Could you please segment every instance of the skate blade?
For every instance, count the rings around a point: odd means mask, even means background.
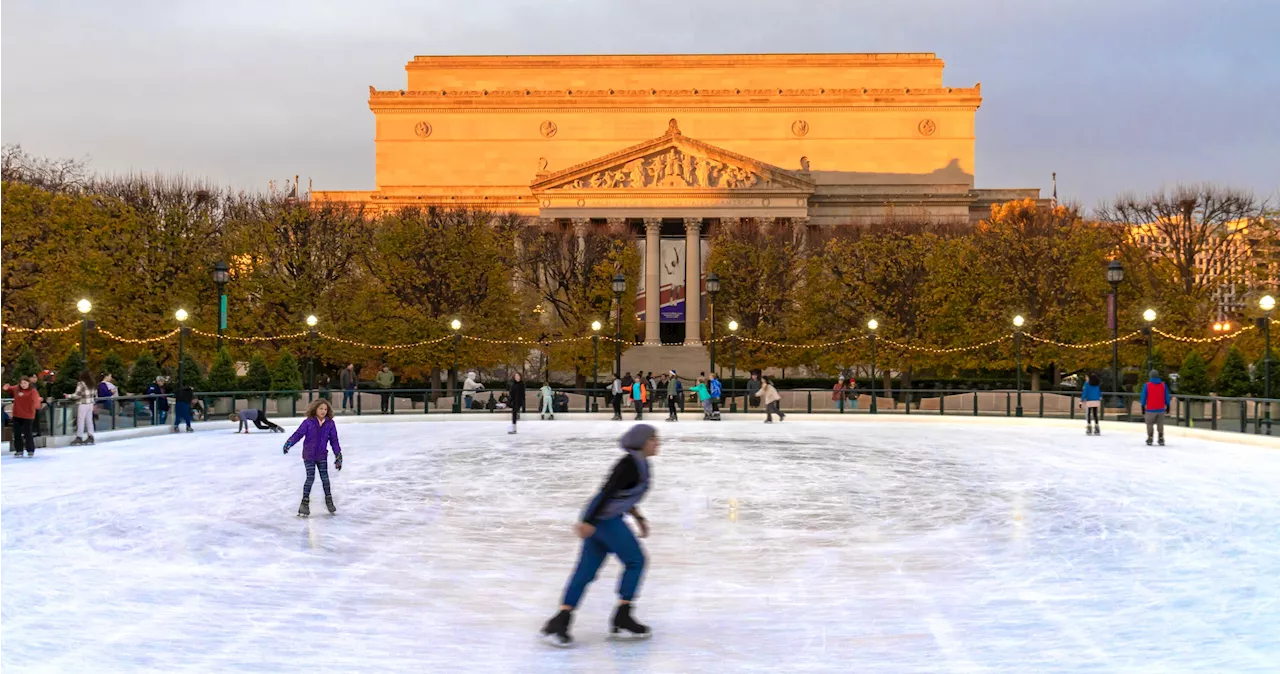
[[[609,635],[608,640],[624,642],[631,641],[642,641],[651,638],[653,633],[652,630],[648,632],[638,634],[623,630],[615,630]]]
[[[557,648],[564,649],[572,648],[574,644],[572,641],[561,641],[555,634],[539,634],[538,639],[540,641],[547,645]]]

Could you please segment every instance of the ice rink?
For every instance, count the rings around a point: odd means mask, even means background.
[[[298,450],[281,455],[282,434],[235,435],[228,429],[37,452],[35,459],[2,458],[2,665],[6,674],[24,672],[740,672],[1094,672],[1279,671],[1280,667],[1280,450],[1172,436],[1170,447],[1146,448],[1137,434],[1110,430],[1101,438],[1085,437],[1082,428],[821,420],[796,418],[768,427],[756,421],[656,423],[665,440],[644,509],[653,527],[636,615],[656,631],[649,642],[617,643],[605,640],[620,565],[609,560],[574,619],[575,650],[552,650],[533,637],[555,608],[578,552],[570,524],[620,454],[614,441],[625,424],[605,421],[527,421],[513,438],[495,421],[339,423],[347,464],[333,476],[338,516],[325,514],[317,480],[310,519],[295,518],[304,474]]]

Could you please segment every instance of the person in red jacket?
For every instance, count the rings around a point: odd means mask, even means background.
[[[16,386],[5,385],[4,390],[10,392],[13,397],[13,433],[11,441],[11,450],[15,457],[20,457],[25,450],[28,457],[33,456],[35,447],[33,434],[36,416],[42,402],[42,398],[29,379],[21,375]]]
[[[1169,408],[1171,400],[1171,393],[1167,385],[1161,379],[1157,370],[1153,369],[1149,372],[1149,380],[1142,389],[1140,399],[1147,431],[1146,445],[1152,445],[1153,437],[1153,427],[1158,428],[1158,445],[1165,446],[1164,433],[1164,418]]]

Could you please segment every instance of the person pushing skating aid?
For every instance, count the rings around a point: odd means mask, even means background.
[[[341,472],[343,463],[342,454],[335,423],[331,418],[331,408],[325,399],[316,399],[307,408],[306,417],[300,426],[284,444],[283,453],[287,454],[292,446],[302,439],[304,444],[303,455],[307,478],[304,484],[303,496],[298,512],[299,517],[308,517],[310,513],[309,504],[309,493],[314,483],[315,471],[319,470],[327,508],[331,514],[336,514],[336,507],[333,502],[328,472],[328,446],[332,445],[335,457],[335,468]]]
[[[577,566],[566,588],[559,611],[542,627],[541,634],[552,646],[567,647],[573,643],[569,631],[573,613],[587,587],[595,578],[608,553],[616,555],[625,567],[619,587],[619,602],[612,618],[610,629],[612,635],[620,637],[647,638],[652,634],[650,628],[637,622],[631,615],[632,605],[645,567],[645,554],[634,534],[622,518],[629,513],[639,526],[641,538],[647,537],[649,532],[647,521],[636,508],[651,486],[651,474],[648,458],[658,454],[659,442],[655,428],[647,424],[637,424],[624,433],[619,444],[626,453],[614,466],[602,489],[589,503],[575,527],[577,534],[584,539]]]

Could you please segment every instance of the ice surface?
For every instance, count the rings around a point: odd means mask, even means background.
[[[43,452],[33,460],[2,458],[3,671],[240,672],[388,671],[400,672],[1069,671],[1277,671],[1280,667],[1280,451],[1176,437],[1168,448],[1147,448],[1130,432],[1087,437],[1075,429],[946,424],[800,421],[769,426],[747,421],[658,423],[667,443],[654,462],[655,487],[642,507],[654,526],[636,615],[657,631],[647,643],[613,643],[604,638],[620,567],[611,558],[574,619],[578,648],[562,652],[535,642],[534,634],[556,606],[578,550],[569,526],[619,453],[612,445],[624,424],[592,421],[525,422],[515,438],[496,422],[342,424],[345,471],[332,473],[339,516],[294,517],[304,470],[297,453],[280,454],[281,435],[212,431]],[[313,511],[324,512],[317,483]]]

